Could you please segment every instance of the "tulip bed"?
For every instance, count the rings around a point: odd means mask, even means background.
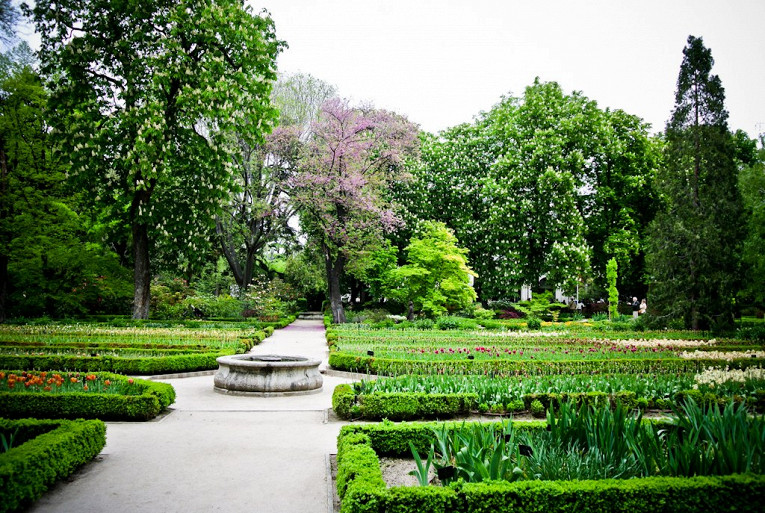
[[[152,419],[175,401],[175,392],[172,385],[109,373],[52,372],[45,371],[0,371],[0,410],[4,416],[15,418],[33,417],[40,418],[95,418],[105,420],[118,420],[139,421]]]

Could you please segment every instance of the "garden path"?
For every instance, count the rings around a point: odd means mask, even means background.
[[[177,397],[170,413],[154,421],[142,423],[107,422],[107,445],[98,457],[66,482],[57,484],[28,511],[38,513],[59,512],[98,513],[173,512],[322,513],[332,511],[331,480],[328,467],[328,454],[336,452],[336,438],[343,423],[327,421],[327,411],[331,406],[331,394],[337,384],[351,381],[346,378],[325,375],[322,393],[288,397],[248,397],[220,394],[213,391],[212,373],[183,378],[157,379],[175,386]],[[298,320],[286,328],[276,332],[252,351],[261,354],[298,355],[320,357],[325,368],[328,356],[322,320]]]

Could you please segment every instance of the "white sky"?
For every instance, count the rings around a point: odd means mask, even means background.
[[[279,70],[286,72],[306,72],[338,86],[342,96],[399,112],[428,131],[435,132],[469,120],[498,102],[503,93],[520,96],[537,75],[544,81],[558,81],[566,92],[578,90],[602,107],[620,108],[652,124],[652,132],[662,131],[672,109],[677,76],[688,35],[701,36],[715,59],[714,73],[719,75],[725,88],[730,129],[743,129],[753,137],[765,130],[765,0],[553,0],[473,0],[247,0],[256,11],[266,7],[275,21],[277,37],[290,45],[279,57]]]

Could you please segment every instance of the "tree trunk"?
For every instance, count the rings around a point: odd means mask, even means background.
[[[148,228],[145,224],[139,224],[134,222],[132,228],[134,256],[134,291],[133,314],[133,319],[148,319],[149,315],[150,297],[150,282],[149,251]]]
[[[255,253],[254,248],[247,248],[245,260],[244,272],[242,278],[242,282],[240,292],[240,298],[244,298],[244,296],[247,292],[252,282],[252,279],[255,261]]]
[[[344,269],[345,259],[341,254],[333,259],[330,254],[329,248],[325,246],[324,251],[330,306],[332,313],[333,323],[345,323],[346,319],[341,299],[340,280]]]

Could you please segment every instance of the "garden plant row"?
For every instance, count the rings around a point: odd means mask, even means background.
[[[765,478],[762,474],[762,448],[763,419],[751,421],[745,410],[727,406],[722,415],[726,420],[704,419],[706,413],[690,402],[690,417],[677,426],[642,422],[639,418],[626,418],[625,410],[591,409],[587,416],[563,415],[557,420],[550,414],[547,423],[498,423],[486,425],[409,423],[395,424],[390,422],[344,426],[338,438],[337,487],[344,513],[399,511],[460,512],[589,511],[597,512],[712,511],[746,511],[756,509],[765,496]],[[405,457],[415,455],[413,473],[423,487],[387,487],[380,466],[379,456]],[[719,443],[703,438],[703,430],[715,426],[726,433],[711,433],[727,442]],[[605,479],[571,477],[571,473],[591,474],[602,463]],[[436,465],[442,486],[429,486],[428,468]],[[747,431],[751,436],[727,436],[730,429]],[[646,476],[620,479],[613,475],[628,477],[634,474]],[[634,455],[633,444],[639,445],[638,455]],[[694,431],[694,423],[703,427]],[[570,477],[561,479],[561,471]]]

